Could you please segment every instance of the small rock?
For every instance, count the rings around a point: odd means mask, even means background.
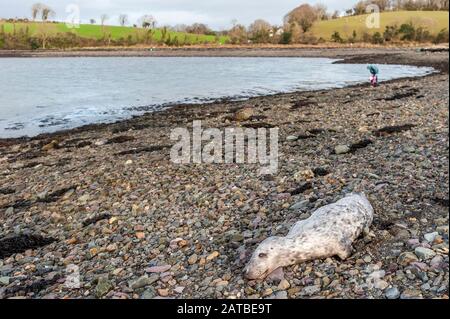
[[[8,216],[13,214],[14,212],[14,208],[13,207],[9,207],[6,211],[5,214]]]
[[[419,259],[423,260],[427,260],[435,256],[436,254],[433,250],[423,247],[418,247],[415,249],[415,253]]]
[[[10,277],[2,276],[4,277],[0,277],[0,285],[5,286],[9,285],[10,281]]]
[[[43,151],[49,151],[55,149],[59,147],[58,141],[54,140],[53,141],[48,144],[47,144],[44,146],[42,148]]]
[[[375,280],[374,284],[374,288],[382,290],[385,290],[389,285],[386,281],[382,280]]]
[[[250,119],[254,114],[254,110],[252,108],[246,107],[236,112],[235,116],[235,120],[238,121],[246,121]]]
[[[175,292],[179,294],[183,293],[183,292],[185,288],[186,287],[177,287],[174,289],[174,293]]]
[[[307,296],[311,296],[321,291],[321,288],[318,286],[307,286],[309,287],[305,287],[302,291],[302,294]]]
[[[166,297],[170,294],[169,293],[168,289],[158,289],[158,294],[162,297]]]
[[[338,155],[349,153],[351,150],[349,146],[345,145],[339,145],[335,147],[335,154]]]
[[[290,207],[290,210],[297,211],[306,210],[304,209],[308,208],[309,202],[309,200],[303,200],[301,201],[296,203]]]
[[[280,300],[288,299],[288,293],[285,291],[279,291],[275,293],[268,297],[267,299],[271,299]]]
[[[115,244],[111,244],[106,247],[106,249],[108,252],[112,252],[116,250],[117,250],[118,247],[117,244],[113,243]]]
[[[156,295],[155,289],[151,287],[149,288],[143,292],[140,298],[141,299],[154,299]]]
[[[269,296],[273,294],[273,290],[271,288],[267,288],[262,294],[263,297],[265,297]]]
[[[100,298],[104,296],[110,291],[112,290],[114,286],[113,285],[107,278],[103,277],[102,277],[98,279],[98,281],[97,285],[95,289],[95,294],[97,298]]]
[[[435,238],[440,234],[437,232],[432,232],[434,233],[429,233],[424,235],[425,240],[430,243],[434,242]]]
[[[285,279],[283,279],[278,286],[278,289],[281,290],[286,290],[290,288],[290,283]]]
[[[130,288],[134,290],[148,286],[152,284],[158,280],[159,279],[159,275],[156,275],[156,274],[149,277],[146,275],[140,277],[136,280],[131,283],[130,284]]]
[[[209,261],[211,261],[218,257],[220,255],[219,252],[215,251],[214,252],[207,256],[206,260]]]
[[[171,265],[164,265],[162,266],[155,266],[147,268],[146,271],[148,273],[162,273],[166,272],[171,269]]]
[[[411,289],[407,289],[401,294],[400,299],[421,299],[423,298],[421,292],[422,291]]]
[[[397,299],[400,297],[400,292],[397,287],[394,287],[386,289],[385,293],[385,297],[390,300]]]
[[[410,263],[418,261],[418,259],[416,255],[410,252],[405,252],[401,254],[400,255],[398,258],[398,263],[402,266],[408,266]]]
[[[188,260],[188,263],[191,265],[195,264],[197,262],[198,258],[197,254],[194,254],[190,256]]]
[[[438,226],[436,229],[436,231],[440,234],[448,234],[449,232],[449,226],[447,225],[443,225],[445,226]]]
[[[136,232],[136,234],[135,234],[138,239],[145,239],[145,237],[146,237],[144,232]]]
[[[435,269],[438,269],[441,265],[443,262],[443,257],[441,256],[435,256],[430,262],[430,266]]]
[[[297,141],[298,140],[298,136],[291,135],[291,136],[286,137],[286,140],[289,142]]]
[[[363,259],[365,263],[370,263],[372,260],[371,256],[367,255],[363,257]]]

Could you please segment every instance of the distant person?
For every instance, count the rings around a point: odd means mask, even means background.
[[[372,65],[369,65],[367,68],[371,74],[370,79],[371,85],[374,87],[378,86],[378,76],[379,70],[376,66]]]

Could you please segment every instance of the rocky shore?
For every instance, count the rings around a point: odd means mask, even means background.
[[[97,125],[31,138],[0,140],[0,298],[276,298],[385,298],[389,299],[448,298],[449,272],[448,241],[449,213],[449,122],[448,54],[410,51],[396,53],[396,59],[389,62],[385,55],[358,55],[359,62],[385,62],[435,66],[442,72],[422,78],[393,81],[374,88],[364,85],[343,89],[275,95],[236,102],[224,102],[195,106],[183,105],[112,124]],[[264,281],[247,281],[243,275],[243,269],[256,245],[269,236],[285,235],[294,223],[309,216],[317,208],[335,201],[352,191],[365,191],[375,209],[375,220],[369,235],[357,240],[353,256],[344,262],[334,258],[309,262],[288,268]],[[249,127],[280,127],[280,153],[278,173],[272,176],[259,176],[259,164],[175,165],[170,160],[170,131],[176,127],[192,127],[193,120],[201,120],[204,128]],[[243,108],[252,108],[251,115],[236,120],[236,113]]]

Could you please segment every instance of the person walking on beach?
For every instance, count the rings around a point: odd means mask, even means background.
[[[371,74],[370,79],[371,85],[374,87],[378,86],[378,76],[379,70],[376,66],[372,65],[369,65],[367,68]]]

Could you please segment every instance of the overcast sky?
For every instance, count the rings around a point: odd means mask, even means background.
[[[320,2],[326,5],[330,11],[349,9],[356,0],[325,0],[321,1],[307,0],[200,0],[39,0],[0,0],[0,17],[30,17],[30,9],[33,3],[40,2],[47,4],[57,12],[56,20],[66,20],[67,15],[66,11],[67,5],[74,4],[79,5],[81,21],[86,23],[91,18],[99,20],[100,15],[107,14],[110,18],[107,24],[117,24],[118,16],[123,13],[128,14],[131,23],[135,23],[138,18],[144,14],[150,14],[154,16],[160,25],[190,24],[194,22],[205,23],[215,29],[229,28],[233,19],[247,25],[258,18],[262,18],[274,24],[281,24],[282,18],[288,11],[302,3],[307,2],[314,4]]]

